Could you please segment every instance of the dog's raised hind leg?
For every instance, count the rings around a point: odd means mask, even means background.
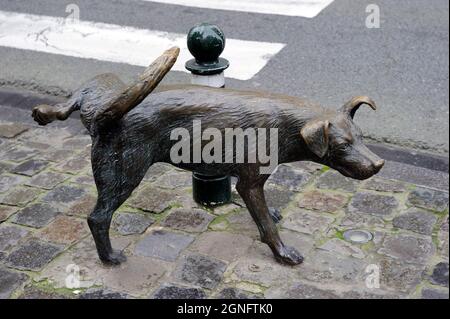
[[[46,125],[56,120],[64,121],[75,111],[79,110],[81,105],[78,94],[71,97],[68,101],[64,103],[60,103],[53,106],[42,104],[34,107],[32,111],[32,116],[36,122],[40,125]]]
[[[258,227],[261,237],[261,241],[267,244],[271,249],[277,261],[284,264],[292,265],[296,265],[303,262],[303,258],[299,252],[293,247],[285,246],[280,237],[275,224],[267,206],[264,194],[263,185],[250,186],[246,185],[245,186],[239,181],[236,186],[236,189],[244,201],[250,213]]]

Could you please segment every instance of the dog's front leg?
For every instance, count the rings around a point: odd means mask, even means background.
[[[299,252],[293,247],[285,246],[280,237],[275,224],[269,212],[265,199],[263,185],[252,186],[248,187],[241,179],[236,186],[237,191],[243,199],[250,213],[257,225],[261,236],[261,241],[267,244],[271,249],[277,261],[284,264],[292,265],[296,265],[303,262],[303,258]]]

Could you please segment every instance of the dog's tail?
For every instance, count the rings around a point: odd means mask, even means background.
[[[149,66],[146,69],[137,79],[134,83],[119,93],[107,103],[98,109],[94,116],[95,123],[99,128],[107,126],[116,122],[122,118],[127,113],[142,102],[157,86],[174,65],[178,57],[180,50],[178,47],[174,47],[166,51]]]

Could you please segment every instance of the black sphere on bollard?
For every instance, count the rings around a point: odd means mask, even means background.
[[[191,60],[186,63],[186,68],[194,74],[203,75],[212,75],[220,73],[229,67],[229,63],[226,59],[220,58],[220,56],[225,48],[225,37],[223,31],[218,26],[206,23],[202,23],[192,28],[188,33],[187,40],[188,49],[195,59]]]

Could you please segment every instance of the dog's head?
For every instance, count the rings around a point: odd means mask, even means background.
[[[363,104],[369,105],[372,109],[376,109],[375,103],[368,97],[361,96],[354,98],[347,103],[337,112],[330,116],[311,120],[302,128],[301,133],[302,138],[316,161],[329,166],[335,169],[345,176],[357,179],[366,179],[379,172],[384,165],[385,161],[369,150],[363,143],[362,136],[362,132],[353,121],[354,116],[359,107]]]

